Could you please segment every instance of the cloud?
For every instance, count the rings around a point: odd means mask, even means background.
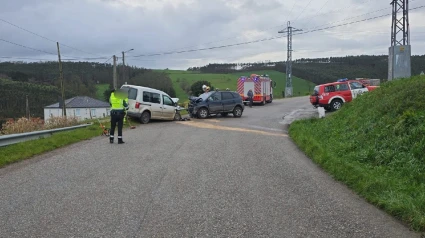
[[[391,15],[376,19],[318,31],[313,30],[391,13],[391,7],[387,0],[343,0],[339,1],[323,0],[264,0],[260,1],[252,0],[79,0],[72,1],[65,0],[1,0],[0,18],[49,39],[39,37],[4,22],[0,21],[1,39],[39,50],[37,51],[0,41],[1,56],[57,60],[56,40],[60,42],[62,59],[101,57],[97,62],[104,62],[114,54],[121,58],[121,52],[134,48],[126,54],[126,62],[131,65],[152,68],[164,68],[185,69],[191,66],[200,66],[211,63],[258,61],[286,61],[286,36],[277,32],[286,28],[287,21],[291,21],[291,26],[304,30],[293,34],[293,59],[364,54],[387,54],[390,43]],[[425,8],[410,12],[412,54],[425,54],[424,38],[425,34]],[[133,57],[141,55],[222,46],[264,39],[273,37],[282,38],[236,46],[176,54],[168,54],[146,57]],[[418,1],[410,1],[410,8],[424,5]]]

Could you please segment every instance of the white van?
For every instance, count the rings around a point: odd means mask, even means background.
[[[176,113],[176,107],[177,105],[168,94],[162,91],[152,88],[133,85],[124,84],[120,89],[128,89],[128,100],[129,108],[127,112],[127,116],[132,118],[136,118],[143,124],[147,124],[151,119],[160,120],[174,120]]]

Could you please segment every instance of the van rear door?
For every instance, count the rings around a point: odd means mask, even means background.
[[[138,90],[134,88],[130,87],[128,87],[128,97],[129,111],[135,112],[136,110],[135,106],[137,101]]]

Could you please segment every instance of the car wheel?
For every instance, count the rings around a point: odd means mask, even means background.
[[[235,117],[241,117],[243,112],[242,108],[240,106],[236,106],[233,111],[234,118]]]
[[[332,100],[332,101],[330,105],[331,110],[334,111],[338,110],[342,107],[343,103],[341,99],[336,99]]]
[[[228,115],[227,111],[226,113],[221,113],[222,117],[227,117]]]
[[[144,111],[141,116],[140,118],[140,122],[141,124],[145,124],[149,123],[150,119],[150,115],[151,116],[149,111]]]
[[[180,119],[182,118],[180,113],[178,112],[176,112],[174,118],[174,120],[178,121],[182,120]]]
[[[197,114],[199,118],[204,119],[208,117],[208,110],[206,108],[203,108],[199,109]]]

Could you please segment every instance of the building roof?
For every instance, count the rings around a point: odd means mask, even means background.
[[[110,103],[106,102],[89,97],[85,96],[78,96],[68,99],[66,99],[65,102],[66,108],[110,108]],[[59,108],[59,102],[45,107],[46,108]]]

